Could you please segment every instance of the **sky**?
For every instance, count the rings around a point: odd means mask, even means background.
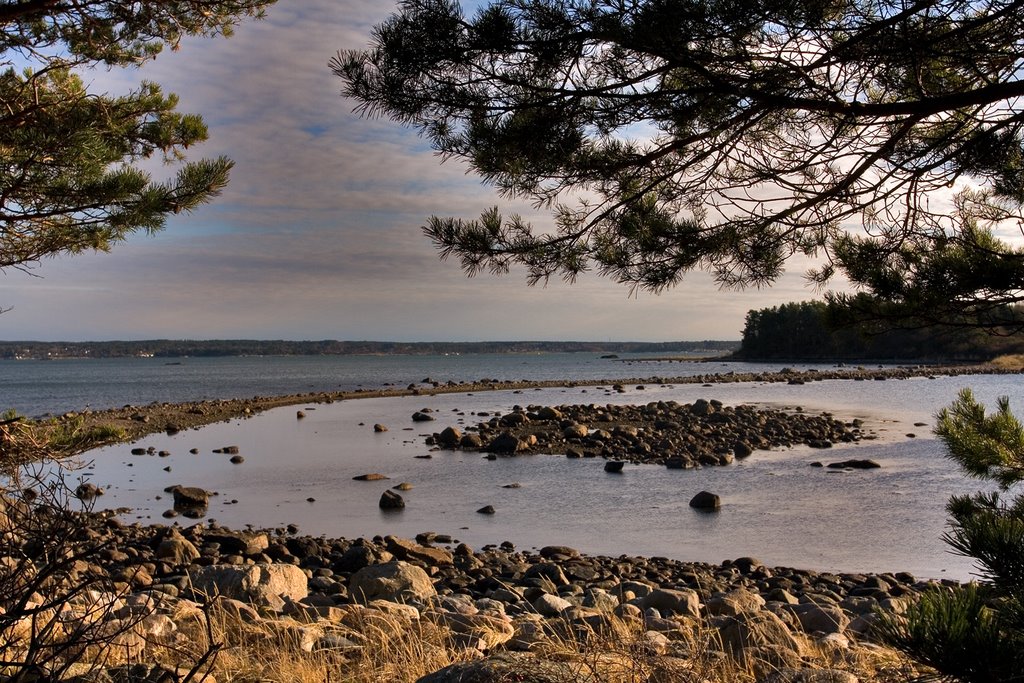
[[[243,23],[230,39],[189,39],[138,70],[88,72],[84,77],[95,91],[124,92],[145,78],[180,96],[179,111],[203,114],[211,140],[189,151],[190,159],[224,154],[236,161],[230,184],[219,198],[188,215],[173,216],[156,236],[136,235],[107,252],[44,260],[29,273],[9,269],[0,273],[0,340],[245,339],[442,341],[449,340],[538,340],[651,341],[740,339],[746,311],[821,296],[804,280],[805,265],[793,264],[773,287],[759,290],[720,290],[706,273],[691,273],[679,286],[661,294],[631,293],[627,287],[593,274],[570,285],[558,282],[528,287],[524,270],[467,278],[453,259],[443,263],[420,229],[431,215],[472,218],[495,204],[543,225],[549,214],[506,202],[456,162],[442,163],[414,132],[386,119],[363,119],[353,111],[357,103],[340,97],[342,83],[327,66],[338,50],[368,47],[371,28],[393,12],[394,4],[377,0],[279,0],[263,21]]]

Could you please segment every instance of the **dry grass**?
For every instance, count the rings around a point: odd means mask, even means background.
[[[211,673],[219,683],[409,683],[450,664],[481,657],[479,652],[461,647],[452,633],[423,619],[414,622],[370,611],[339,623],[302,624],[289,619],[249,622],[226,610],[214,610],[187,621],[174,646],[151,647],[147,659],[160,661],[169,666],[190,667],[215,646],[219,652],[200,673]],[[638,622],[607,617],[599,628],[573,627],[549,621],[548,638],[530,652],[535,658],[559,664],[558,683],[755,683],[773,670],[763,664],[743,664],[722,652],[714,629],[696,622],[669,635],[668,645],[659,639],[653,641]],[[808,644],[803,660],[805,668],[836,669],[855,673],[862,683],[901,683],[919,674],[900,654],[883,648],[842,649]],[[338,647],[310,647],[311,643],[325,633],[337,637]]]
[[[1009,354],[999,356],[990,361],[990,365],[1000,368],[1010,370],[1019,370],[1024,369],[1024,354]]]

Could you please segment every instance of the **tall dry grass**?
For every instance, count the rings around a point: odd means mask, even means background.
[[[997,357],[990,361],[990,364],[998,368],[1010,370],[1017,370],[1024,369],[1024,354],[1005,354]]]
[[[194,666],[203,653],[217,650],[217,655],[200,671],[225,683],[410,683],[447,665],[482,657],[480,652],[460,646],[458,636],[426,619],[411,621],[371,610],[343,623],[305,624],[288,619],[249,621],[228,610],[214,610],[186,621],[176,647],[150,647],[150,656],[169,666]],[[596,629],[550,620],[545,628],[549,636],[530,651],[533,657],[558,664],[558,683],[757,683],[772,672],[770,667],[741,662],[723,652],[715,628],[697,620],[670,635],[669,641],[651,637],[639,621],[607,616]],[[816,645],[808,638],[802,666],[815,669],[837,669],[854,673],[862,683],[901,683],[919,677],[922,672],[896,652],[880,647],[846,649]],[[309,647],[323,634],[335,637],[336,647]]]

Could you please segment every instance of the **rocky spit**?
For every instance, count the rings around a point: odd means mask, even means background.
[[[660,464],[672,469],[688,469],[704,465],[725,465],[750,456],[754,451],[804,444],[814,448],[830,448],[835,442],[852,443],[874,435],[863,433],[860,419],[845,423],[828,414],[810,415],[802,412],[765,409],[747,405],[727,406],[716,400],[699,399],[690,405],[668,400],[640,405],[578,405],[514,407],[510,413],[494,416],[463,431],[452,425],[427,438],[425,443],[443,448],[488,452],[493,456],[540,453],[563,454],[571,458],[599,457],[622,462]],[[434,420],[428,408],[411,417],[418,422]]]
[[[648,655],[684,663],[694,656],[694,633],[707,635],[701,657],[734,659],[763,683],[857,683],[857,674],[843,668],[811,668],[810,652],[837,654],[835,661],[854,661],[880,652],[869,636],[879,610],[902,612],[915,594],[938,586],[906,574],[842,574],[766,566],[749,556],[715,565],[682,562],[658,557],[589,556],[559,545],[524,552],[507,543],[475,549],[446,536],[425,532],[412,539],[389,537],[334,539],[298,535],[294,530],[238,531],[200,523],[189,527],[126,525],[106,515],[88,515],[80,528],[95,552],[70,564],[71,579],[79,584],[102,578],[111,592],[86,591],[65,605],[65,619],[102,620],[104,632],[117,633],[117,646],[138,662],[146,662],[148,648],[182,639],[183,621],[198,619],[209,596],[218,595],[217,608],[270,633],[285,634],[290,647],[307,652],[325,650],[355,658],[366,644],[365,628],[377,618],[409,624],[424,622],[445,628],[471,660],[425,676],[422,682],[507,680],[486,672],[516,671],[523,681],[557,681],[558,661],[540,661],[532,654],[557,637],[585,638],[615,622],[635,625]],[[123,667],[71,679],[79,683],[106,683],[130,679]],[[31,616],[7,625],[9,633],[28,634]],[[95,609],[105,599],[110,608]]]
[[[123,441],[135,441],[146,435],[165,431],[171,433],[233,419],[250,417],[265,410],[291,405],[325,403],[363,398],[389,397],[496,391],[521,391],[527,389],[562,387],[605,386],[616,392],[623,392],[646,385],[734,383],[739,382],[783,382],[796,385],[819,381],[881,381],[945,375],[996,374],[1020,374],[1021,369],[1009,369],[988,365],[962,365],[958,366],[917,366],[875,369],[838,367],[828,370],[798,371],[785,369],[779,372],[734,372],[676,377],[665,375],[588,381],[584,382],[569,380],[537,381],[485,378],[474,381],[456,382],[441,382],[428,378],[405,387],[385,386],[375,389],[360,389],[348,392],[313,392],[281,396],[258,396],[243,398],[175,403],[154,403],[142,406],[128,405],[107,410],[90,410],[73,412],[51,417],[56,421],[81,420],[83,429],[105,425],[123,430]]]

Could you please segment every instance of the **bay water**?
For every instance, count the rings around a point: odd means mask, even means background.
[[[172,505],[165,488],[178,483],[214,490],[208,517],[230,527],[280,527],[294,522],[306,534],[351,537],[436,531],[474,546],[509,541],[524,548],[563,543],[589,553],[663,556],[710,563],[751,555],[770,565],[837,571],[909,571],[921,577],[967,579],[975,572],[970,560],[951,554],[940,539],[946,528],[945,504],[951,494],[990,488],[961,474],[931,433],[935,413],[967,386],[991,406],[1004,394],[1019,411],[1024,403],[1019,375],[977,376],[859,382],[839,380],[790,385],[781,383],[629,384],[623,394],[595,386],[356,400],[279,408],[248,418],[95,450],[80,457],[70,479],[85,479],[105,488],[99,508],[130,508],[124,520],[171,524],[160,515]],[[588,354],[502,355],[472,356],[289,357],[184,359],[176,366],[163,359],[0,361],[0,405],[33,415],[132,404],[404,385],[422,380],[533,379],[588,380],[778,370],[783,366],[719,362],[651,363],[634,358],[604,359]],[[823,451],[802,447],[759,452],[731,466],[677,471],[658,466],[628,465],[620,476],[604,473],[601,460],[542,455],[487,460],[477,453],[430,451],[424,437],[449,425],[465,427],[520,405],[636,403],[671,400],[688,403],[699,398],[835,414],[841,420],[861,419],[879,438]],[[381,511],[376,504],[384,490],[401,482],[411,483],[404,511]],[[868,457],[883,465],[877,470],[840,472],[810,464]],[[721,495],[724,507],[712,515],[690,509],[687,501],[702,489]],[[213,449],[236,444],[245,461],[237,466]],[[168,457],[130,455],[134,445],[169,451]],[[411,413],[426,407],[434,411],[436,422],[413,423]],[[351,478],[373,471],[390,479],[365,483]],[[496,508],[494,516],[477,513],[485,504]],[[374,433],[373,423],[387,424],[388,432]]]

